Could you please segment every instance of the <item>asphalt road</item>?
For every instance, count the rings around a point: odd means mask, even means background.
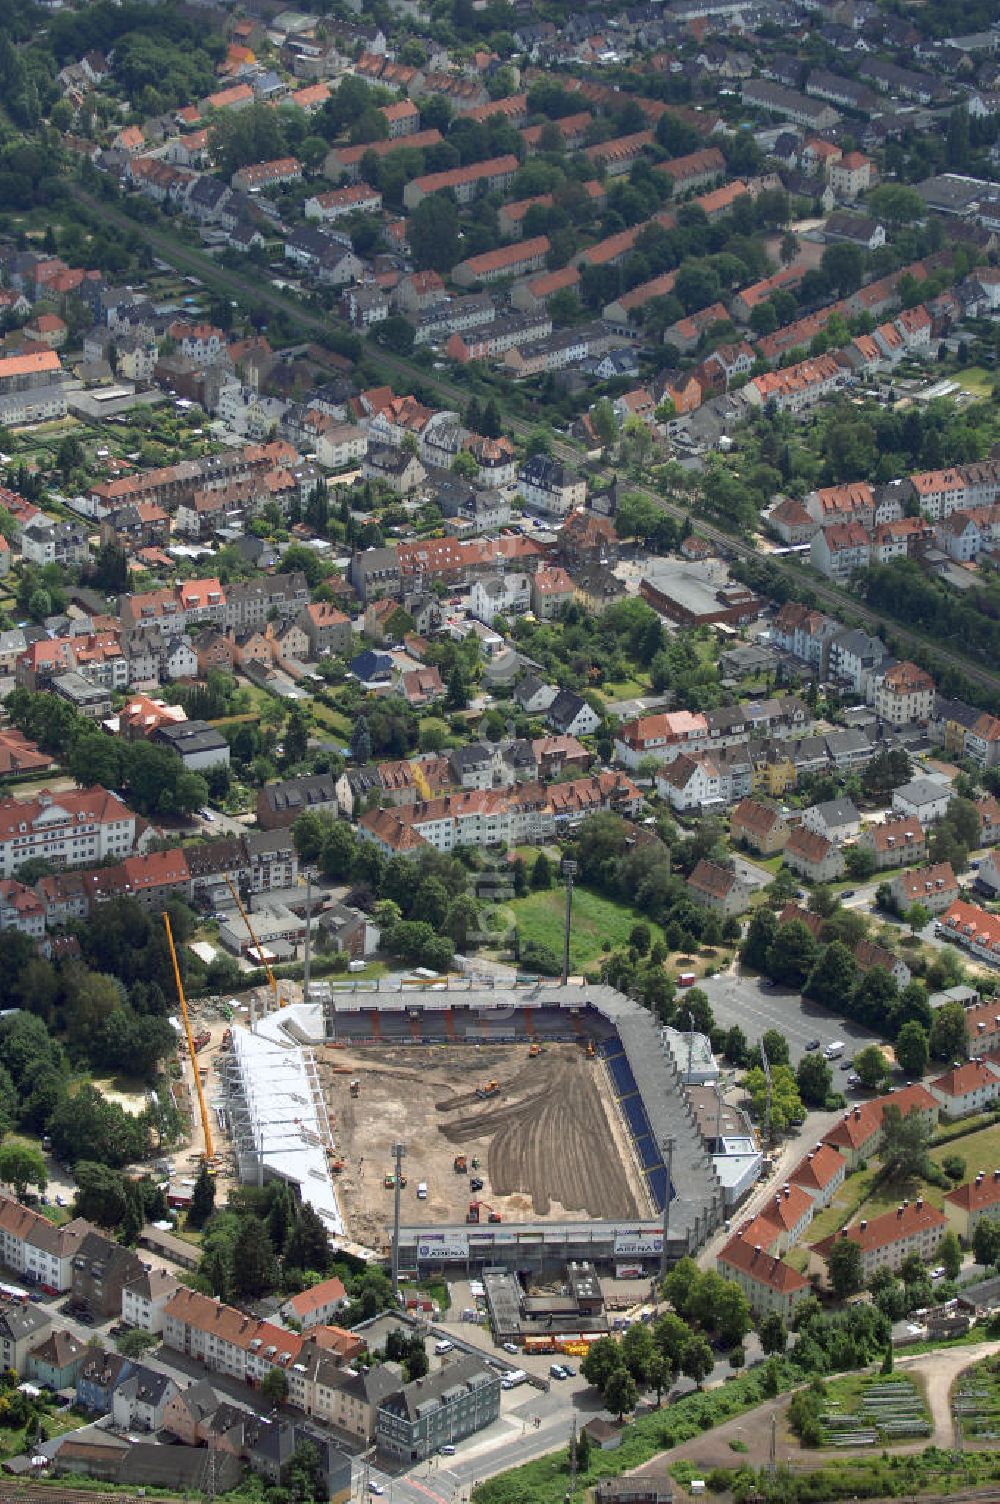
[[[806,1052],[805,1045],[818,1037],[823,1048],[835,1040],[842,1040],[846,1046],[842,1060],[848,1060],[860,1049],[876,1040],[876,1036],[855,1023],[842,1020],[789,988],[767,984],[765,980],[726,973],[702,980],[699,984],[708,996],[717,1025],[726,1029],[738,1025],[753,1044],[768,1030],[775,1029],[787,1039],[792,1066],[796,1065]],[[838,1081],[840,1061],[832,1062],[835,1089],[844,1089],[845,1080]]]

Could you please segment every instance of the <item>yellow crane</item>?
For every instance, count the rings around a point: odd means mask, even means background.
[[[214,1155],[210,1119],[202,1087],[198,1060],[185,997],[183,989],[178,961],[168,913],[164,912],[163,916],[173,967],[178,996],[189,1052],[200,1111],[204,1137],[204,1157],[206,1161],[213,1161]]]
[[[247,912],[239,896],[238,890],[227,873],[226,881],[235,903],[246,927],[252,943],[260,961],[263,965],[273,994],[275,1006],[279,1004],[278,988],[277,983],[270,965],[264,956],[263,951],[253,929]]]

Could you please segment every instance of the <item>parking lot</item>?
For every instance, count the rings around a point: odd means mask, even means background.
[[[726,1029],[738,1025],[753,1044],[769,1029],[775,1029],[787,1039],[792,1066],[796,1065],[806,1051],[808,1042],[819,1039],[822,1049],[836,1039],[845,1043],[843,1060],[850,1060],[856,1051],[875,1040],[876,1036],[854,1023],[842,1020],[788,988],[770,984],[762,979],[725,973],[699,982],[710,1000],[716,1024]]]

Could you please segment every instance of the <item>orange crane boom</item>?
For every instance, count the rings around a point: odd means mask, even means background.
[[[237,888],[227,873],[226,881],[239,912],[247,928],[252,943],[259,959],[263,965],[274,997],[275,1005],[278,1005],[278,990],[277,983],[270,965],[265,958],[250,921],[249,916],[239,896]]]
[[[204,1096],[194,1040],[180,974],[179,966],[168,913],[164,911],[163,916],[173,967],[176,985],[189,1052],[201,1116],[204,1138],[204,1159],[209,1160],[214,1159],[214,1153],[209,1114]]]

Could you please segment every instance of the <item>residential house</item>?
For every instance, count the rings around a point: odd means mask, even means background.
[[[94,1317],[100,1319],[121,1315],[123,1289],[139,1279],[144,1273],[142,1262],[133,1251],[109,1240],[94,1229],[86,1234],[72,1258],[72,1295],[74,1304],[85,1308]]]
[[[32,1348],[28,1355],[25,1370],[26,1377],[31,1381],[56,1393],[75,1387],[77,1375],[89,1353],[88,1346],[68,1330],[59,1329],[48,1333],[40,1344]]]
[[[934,915],[944,912],[959,896],[961,891],[949,862],[941,862],[926,868],[912,869],[898,873],[889,884],[893,902],[900,913],[904,915],[915,905],[920,905]]]
[[[573,691],[561,690],[547,710],[546,719],[556,732],[562,735],[576,738],[593,733],[600,724],[600,718],[589,703]]]
[[[20,1377],[26,1375],[30,1351],[40,1342],[51,1324],[51,1315],[45,1308],[16,1298],[5,1296],[0,1298],[0,1362],[4,1370],[12,1370]]]
[[[687,880],[687,889],[697,904],[725,917],[736,916],[745,912],[750,894],[749,884],[736,872],[702,858]]]
[[[112,1414],[116,1428],[124,1432],[142,1431],[157,1432],[162,1428],[166,1405],[178,1389],[177,1383],[169,1374],[138,1364],[115,1387],[112,1402]]]
[[[955,1188],[944,1196],[943,1208],[950,1230],[954,1231],[966,1246],[971,1246],[977,1225],[984,1219],[995,1220],[1000,1217],[1000,1168],[990,1173],[980,1171],[973,1180]]]
[[[793,872],[813,883],[823,884],[835,881],[844,874],[844,861],[842,849],[827,837],[803,825],[791,831],[784,849],[784,863]]]
[[[167,1303],[178,1288],[178,1281],[163,1269],[155,1266],[122,1287],[121,1319],[129,1326],[153,1333],[161,1333],[163,1326],[163,1314]]]
[[[819,1142],[798,1164],[789,1177],[792,1184],[804,1189],[813,1199],[817,1208],[824,1208],[830,1204],[843,1184],[847,1174],[847,1161],[838,1149],[829,1143]]]
[[[789,1264],[738,1235],[727,1243],[716,1259],[719,1273],[738,1284],[744,1292],[755,1315],[759,1317],[775,1312],[787,1322],[792,1320],[797,1304],[810,1293],[810,1282]]]
[[[802,823],[805,829],[820,834],[837,843],[848,841],[858,836],[861,826],[861,815],[848,797],[821,802],[806,809],[802,817]]]
[[[745,799],[732,810],[730,817],[730,832],[733,840],[762,855],[769,856],[782,851],[790,835],[790,829],[779,809],[755,799]]]
[[[858,846],[873,853],[876,869],[880,871],[895,867],[900,867],[925,860],[927,853],[926,837],[919,820],[912,816],[888,817],[881,824],[870,826],[859,836]]]
[[[988,1060],[974,1059],[952,1067],[942,1075],[931,1080],[929,1088],[950,1121],[993,1110],[1000,1096],[1000,1066]]]
[[[893,790],[892,807],[894,813],[917,818],[924,828],[943,819],[953,796],[953,790],[949,785],[930,778],[917,778]]]
[[[289,1299],[281,1306],[280,1313],[284,1319],[297,1321],[304,1330],[315,1326],[323,1326],[335,1321],[337,1316],[349,1303],[343,1282],[337,1277],[331,1277]]]
[[[323,657],[348,657],[353,648],[354,638],[350,620],[343,612],[328,602],[318,602],[306,606],[298,619],[308,639],[310,656],[314,660]]]

